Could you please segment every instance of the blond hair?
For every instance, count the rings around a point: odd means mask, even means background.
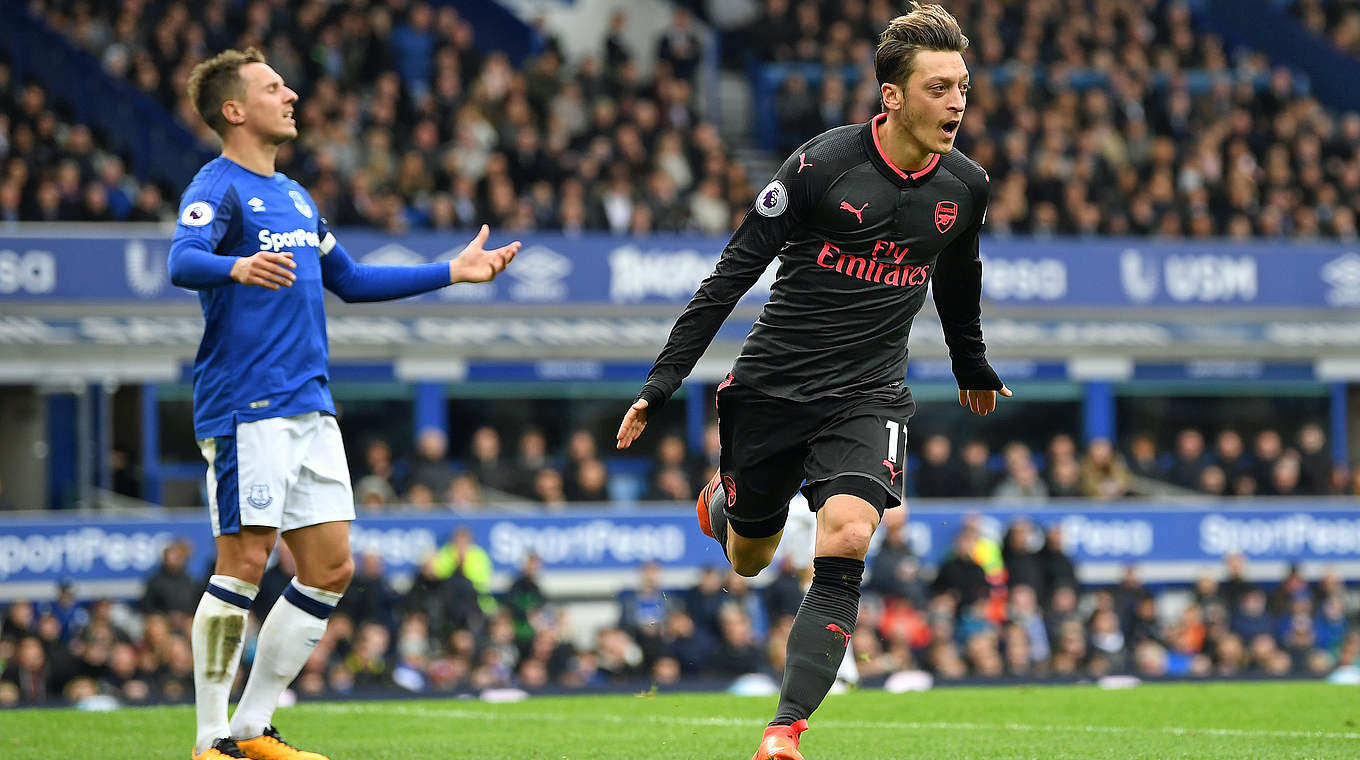
[[[187,94],[195,109],[208,125],[220,135],[224,134],[228,124],[222,114],[222,105],[228,100],[245,98],[245,84],[239,72],[240,67],[249,63],[267,63],[265,55],[256,48],[250,47],[243,51],[227,50],[196,65],[190,74],[187,85]]]
[[[875,72],[878,82],[904,85],[912,72],[916,54],[923,50],[964,52],[969,46],[968,38],[964,36],[955,17],[938,4],[921,5],[912,0],[909,12],[892,19],[880,36],[875,56]]]

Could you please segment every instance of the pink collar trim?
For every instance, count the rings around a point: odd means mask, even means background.
[[[908,173],[896,166],[883,149],[879,138],[878,127],[881,122],[886,122],[887,113],[881,113],[870,120],[870,126],[874,144],[880,156],[887,165],[901,177],[915,180],[928,173],[937,165],[940,155],[932,152],[930,159],[924,167],[916,172]]]

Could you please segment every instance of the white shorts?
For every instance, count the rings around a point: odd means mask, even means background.
[[[271,527],[284,531],[326,522],[354,520],[355,512],[347,461],[338,424],[332,415],[313,412],[291,417],[265,419],[237,424],[234,436],[223,436],[197,441],[207,464],[207,494],[214,536],[239,533],[242,525]]]
[[[809,509],[807,500],[800,491],[790,500],[789,511],[782,538],[776,554],[776,566],[784,555],[792,559],[794,567],[801,569],[811,567],[815,553],[817,522],[817,514]]]

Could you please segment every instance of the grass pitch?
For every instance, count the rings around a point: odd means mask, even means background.
[[[1115,692],[1080,686],[958,688],[902,695],[868,691],[829,697],[813,718],[801,746],[808,760],[960,760],[1194,758],[1360,758],[1360,688],[1313,683],[1278,682],[1149,685]],[[286,739],[339,760],[670,760],[749,759],[775,706],[775,698],[740,698],[717,694],[535,698],[512,704],[489,704],[474,700],[421,700],[309,703],[279,710],[275,720]],[[20,760],[74,757],[187,758],[192,741],[193,717],[189,707],[161,707],[94,713],[65,710],[9,710],[0,712],[0,759]]]

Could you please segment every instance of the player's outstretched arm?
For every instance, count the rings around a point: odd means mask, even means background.
[[[969,408],[972,412],[981,416],[985,416],[995,410],[998,392],[1003,397],[1013,397],[1013,392],[1003,384],[1000,390],[969,390],[959,389],[958,394],[960,405]]]
[[[489,225],[483,224],[476,236],[449,264],[450,278],[452,283],[467,282],[472,283],[489,282],[509,265],[522,245],[521,241],[514,241],[504,246],[490,250],[483,248],[489,235]]]
[[[629,448],[634,441],[640,436],[647,423],[648,414],[647,409],[650,403],[645,399],[638,399],[630,407],[623,419],[616,437],[616,448],[621,450]]]
[[[485,282],[494,278],[513,258],[521,245],[518,240],[500,248],[489,250],[482,248],[490,230],[484,225],[476,237],[449,263],[440,262],[411,266],[382,266],[359,264],[352,259],[322,221],[319,230],[321,241],[323,285],[347,302],[367,302],[398,299],[431,291],[459,282]]]

